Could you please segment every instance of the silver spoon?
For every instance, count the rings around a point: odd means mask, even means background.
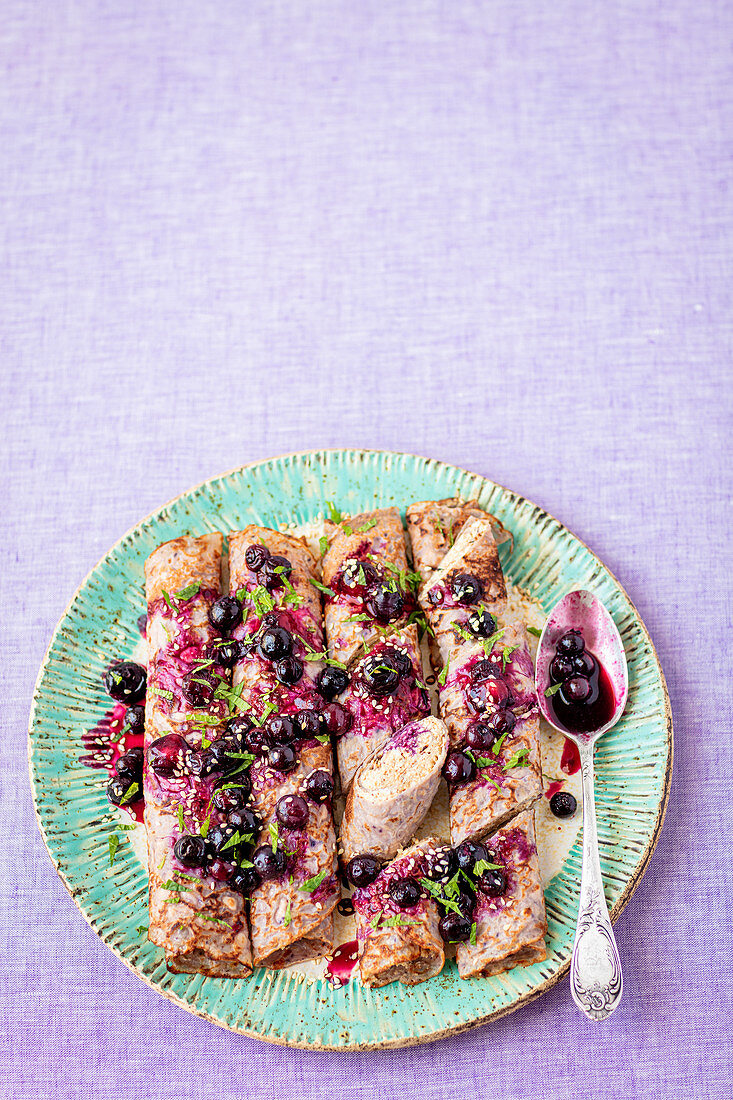
[[[576,590],[562,598],[548,617],[539,641],[536,665],[536,685],[540,711],[550,724],[576,744],[580,755],[583,797],[583,842],[582,873],[578,916],[571,963],[571,993],[576,1004],[590,1019],[601,1020],[611,1015],[620,1002],[623,986],[621,965],[605,898],[599,856],[594,797],[594,748],[599,738],[617,723],[625,708],[628,692],[628,671],[623,645],[617,628],[605,606],[588,590]],[[587,650],[593,653],[607,672],[613,688],[614,706],[612,717],[601,727],[589,733],[574,733],[560,725],[550,706],[552,700],[545,694],[550,684],[549,668],[559,638],[570,629],[580,629]]]

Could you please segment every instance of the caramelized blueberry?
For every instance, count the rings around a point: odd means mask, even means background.
[[[184,676],[181,687],[184,698],[195,708],[202,708],[207,706],[212,702],[215,689],[212,676],[209,668],[205,668],[198,671],[193,671]]]
[[[393,879],[388,883],[388,892],[391,899],[398,907],[404,909],[411,908],[416,905],[420,898],[420,887],[415,878],[408,876],[409,877]]]
[[[490,868],[484,870],[477,880],[477,887],[481,892],[490,897],[498,897],[504,895],[507,888],[508,882],[506,873],[500,869]]]
[[[222,596],[213,603],[208,612],[208,619],[212,626],[222,634],[227,634],[241,624],[243,618],[241,605],[234,596]]]
[[[491,749],[496,740],[496,733],[487,722],[477,722],[470,726],[466,732],[466,743],[471,750],[477,751],[480,755]]]
[[[309,817],[309,810],[307,801],[301,795],[293,794],[284,796],[277,802],[275,811],[278,821],[284,826],[291,829],[301,830],[306,827]]]
[[[310,740],[327,732],[324,720],[321,713],[311,708],[307,708],[298,712],[293,716],[297,729],[299,738]]]
[[[275,665],[275,675],[279,682],[286,686],[292,686],[299,682],[303,674],[304,668],[302,661],[298,658],[294,656],[289,656],[279,659]]]
[[[470,939],[472,927],[472,923],[470,919],[462,913],[452,912],[448,912],[440,919],[439,926],[440,935],[445,942],[452,943],[457,943],[466,942]]]
[[[345,870],[347,878],[355,887],[366,887],[376,880],[381,870],[381,864],[375,857],[367,855],[364,855],[355,857],[347,863]]]
[[[299,732],[293,717],[286,715],[272,715],[267,722],[267,731],[268,739],[272,744],[281,745],[289,745],[295,740]]]
[[[443,767],[443,774],[450,786],[459,785],[468,782],[474,778],[476,773],[476,766],[473,760],[463,752],[453,751],[448,754]]]
[[[596,662],[591,653],[583,652],[572,657],[572,667],[573,673],[588,677],[593,673],[596,667]]]
[[[550,678],[553,683],[560,683],[572,676],[574,671],[572,658],[557,654],[550,663]]]
[[[369,588],[375,585],[380,580],[380,574],[374,564],[367,560],[355,560],[349,562],[334,580],[333,585],[336,591],[340,591],[353,595],[363,594]]]
[[[361,676],[370,694],[379,697],[390,695],[397,687],[399,683],[399,673],[387,656],[375,653],[368,656],[361,665]]]
[[[228,813],[227,823],[230,828],[238,832],[243,842],[247,843],[251,843],[262,828],[262,823],[258,815],[250,809],[244,807]]]
[[[218,640],[209,645],[206,650],[205,656],[224,668],[229,669],[234,666],[243,654],[243,648],[241,644],[238,640],[231,638]]]
[[[401,677],[406,677],[414,672],[412,661],[408,653],[403,649],[397,646],[389,646],[384,648],[384,654],[388,661],[397,671]]]
[[[177,861],[185,867],[192,868],[202,867],[206,859],[207,847],[204,837],[196,835],[183,835],[176,840],[174,847],[174,855]]]
[[[257,544],[250,544],[245,551],[245,561],[248,568],[254,572],[259,572],[270,555],[269,550],[264,546]]]
[[[142,780],[143,764],[143,760],[144,756],[142,748],[137,747],[129,750],[118,759],[115,764],[115,770],[118,776],[129,782],[138,781],[139,784]]]
[[[346,733],[351,726],[353,721],[351,713],[337,703],[330,703],[325,706],[322,712],[326,727],[329,733],[336,737],[339,737]]]
[[[456,857],[459,868],[467,874],[470,874],[474,869],[476,863],[480,861],[490,862],[488,850],[485,845],[477,841],[467,840],[461,843],[456,849]]]
[[[106,673],[104,679],[105,690],[116,701],[132,704],[139,702],[144,696],[146,691],[147,677],[146,670],[140,665],[134,662],[124,661],[114,664]]]
[[[107,797],[110,802],[115,805],[120,805],[132,802],[134,796],[129,796],[129,791],[133,781],[119,776],[115,776],[109,782],[107,788]]]
[[[297,757],[295,752],[291,746],[287,745],[277,745],[267,749],[267,757],[269,765],[276,770],[285,773],[292,771],[297,765]]]
[[[140,735],[144,733],[144,728],[145,714],[144,707],[139,705],[134,705],[127,708],[124,718],[121,731],[123,735]]]
[[[457,573],[452,577],[450,582],[452,594],[457,602],[466,605],[477,603],[483,595],[483,585],[479,578],[472,574],[466,573]]]
[[[249,896],[254,889],[261,883],[261,876],[253,865],[248,867],[237,867],[231,874],[228,879],[228,885],[234,890],[244,896]]]
[[[449,845],[426,854],[426,869],[425,876],[433,881],[448,880],[455,873],[458,868],[454,850]]]
[[[177,734],[168,734],[151,743],[147,751],[148,766],[157,776],[170,777],[177,771],[181,771],[188,752],[188,746],[184,738]]]
[[[485,609],[474,611],[466,622],[466,626],[470,633],[476,637],[483,637],[487,638],[494,634],[497,626],[495,618]]]
[[[327,802],[332,796],[334,788],[333,780],[328,772],[322,769],[318,769],[310,774],[305,780],[304,789],[306,797],[311,801],[318,804]]]
[[[562,700],[568,704],[575,704],[584,702],[591,695],[591,687],[590,682],[585,676],[575,675],[563,683],[559,693]]]
[[[382,624],[387,624],[401,617],[404,607],[404,598],[400,592],[388,586],[382,586],[370,592],[365,603],[366,612]]]
[[[516,716],[512,710],[507,709],[505,710],[498,710],[486,718],[484,724],[495,734],[499,736],[505,733],[509,733],[516,727]]]
[[[252,857],[252,862],[256,871],[260,876],[262,880],[268,880],[280,877],[286,869],[286,858],[280,846],[275,853],[270,845],[262,845],[255,850]]]
[[[345,669],[334,666],[328,666],[319,673],[316,683],[316,689],[323,698],[329,702],[331,702],[346,689],[350,681],[349,676]]]
[[[264,563],[260,571],[262,582],[267,589],[271,591],[279,589],[284,586],[284,581],[289,578],[292,572],[292,564],[286,557],[279,555],[271,555]]]
[[[224,814],[228,814],[245,808],[249,794],[249,778],[246,784],[243,781],[245,777],[241,776],[240,783],[237,787],[228,787],[224,789],[219,788],[214,791],[212,798],[212,803],[215,809]]]
[[[261,634],[258,648],[261,656],[268,660],[274,661],[289,655],[292,651],[293,645],[293,638],[289,631],[280,626],[268,626]]]

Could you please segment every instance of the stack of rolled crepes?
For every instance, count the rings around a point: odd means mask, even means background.
[[[205,859],[208,830],[214,831],[224,819],[211,801],[224,772],[219,766],[227,708],[214,686],[228,682],[226,669],[217,658],[219,636],[207,614],[220,594],[221,534],[198,537],[180,537],[159,547],[146,562],[148,681],[145,724],[146,760],[144,775],[145,815],[149,860],[149,938],[165,950],[167,965],[173,971],[237,977],[249,975],[252,968],[244,895],[230,883],[235,866]]]

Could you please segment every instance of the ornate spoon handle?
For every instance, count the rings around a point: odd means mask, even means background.
[[[601,1020],[610,1016],[619,1004],[622,993],[622,970],[605,898],[599,857],[594,798],[594,744],[579,744],[582,775],[583,797],[583,853],[581,886],[578,917],[571,964],[571,991],[575,1003],[590,1019]]]

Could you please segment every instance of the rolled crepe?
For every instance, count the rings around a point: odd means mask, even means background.
[[[390,896],[388,888],[392,880],[410,877],[418,881],[428,873],[427,855],[444,845],[430,837],[414,845],[385,868],[373,883],[354,892],[353,901],[356,917],[358,953],[361,977],[364,984],[376,988],[397,980],[406,985],[415,985],[441,973],[445,960],[445,951],[439,928],[440,918],[436,902],[425,891],[421,891],[417,904],[405,909],[397,907]]]
[[[415,567],[421,574],[423,581],[427,581],[439,566],[465,524],[471,517],[486,518],[486,513],[474,502],[463,502],[454,498],[436,501],[417,502],[406,508],[406,518]]]
[[[205,871],[184,869],[175,858],[174,845],[181,833],[199,834],[218,820],[209,803],[218,776],[203,779],[188,768],[189,753],[222,735],[227,706],[217,697],[197,709],[184,697],[184,682],[188,676],[210,677],[215,685],[224,681],[227,674],[205,657],[204,648],[218,637],[208,621],[208,609],[220,593],[221,534],[198,537],[180,537],[157,548],[146,562],[148,677],[146,709],[144,792],[149,871],[149,939],[165,949],[167,967],[175,972],[237,977],[251,974],[251,953],[243,896]],[[170,766],[166,775],[151,769],[151,744],[166,736]]]
[[[440,783],[441,771],[448,748],[448,735],[444,724],[434,716],[411,722],[397,733],[392,735],[383,747],[366,760],[359,768],[350,789],[340,829],[340,844],[345,862],[359,854],[369,853],[385,861],[392,859],[413,837],[426,815]]]
[[[483,842],[489,850],[490,861],[502,865],[507,879],[507,890],[501,897],[490,897],[478,890],[474,918],[476,925],[475,943],[460,943],[457,949],[457,961],[460,978],[497,974],[519,965],[526,966],[546,959],[545,938],[547,927],[544,897],[535,842],[534,811],[523,813],[489,839]]]
[[[367,757],[382,747],[389,737],[414,719],[425,717],[430,713],[430,700],[422,679],[422,667],[416,626],[408,626],[374,645],[365,656],[352,665],[350,683],[341,701],[351,716],[351,726],[337,742],[337,756],[342,789],[347,792],[357,769]],[[389,696],[375,696],[370,690],[364,675],[371,664],[381,658],[389,659],[395,653],[404,662],[409,660],[410,670],[400,676],[396,689]]]
[[[404,533],[399,512],[395,507],[362,513],[340,524],[323,559],[323,582],[326,589],[325,623],[330,657],[346,664],[384,635],[385,630],[396,629],[405,624],[414,605],[411,592]],[[387,622],[374,616],[370,598],[376,589],[387,586],[402,599],[402,610]]]
[[[326,702],[315,690],[316,677],[323,667],[323,639],[319,593],[311,581],[315,579],[315,559],[302,539],[254,526],[230,536],[230,588],[242,601],[245,621],[234,633],[245,649],[232,674],[236,708],[260,726],[276,715],[296,716],[303,711],[322,711]],[[337,877],[336,836],[330,804],[308,802],[309,816],[305,830],[286,829],[277,822],[276,805],[283,796],[304,793],[305,781],[313,770],[334,771],[330,739],[322,732],[310,737],[301,737],[292,744],[298,760],[295,770],[285,773],[271,767],[263,754],[248,769],[252,786],[251,804],[264,823],[257,843],[278,846],[287,853],[286,867],[280,877],[264,881],[253,891],[250,900],[250,920],[254,963],[276,969],[333,952],[333,913],[340,896]],[[273,663],[261,656],[256,645],[264,615],[270,616],[270,622],[287,628],[293,639],[292,654],[303,663],[303,674],[293,686],[278,681]],[[248,567],[245,556],[248,545],[264,546],[270,553],[286,557],[292,568],[286,583],[269,591],[262,583],[262,577]]]
[[[484,752],[471,752],[478,769],[473,781],[450,787],[451,842],[456,843],[491,833],[517,814],[531,807],[542,794],[539,722],[532,663],[525,625],[508,612],[505,581],[490,520],[471,517],[464,523],[455,542],[419,592],[419,599],[434,636],[434,653],[440,664],[440,711],[454,748],[466,749],[465,735],[472,724],[490,718],[505,705],[515,725]],[[453,584],[461,574],[469,574],[479,586],[478,597],[469,604],[457,600]],[[494,617],[496,629],[489,637],[474,637],[467,625],[472,615],[484,612]],[[499,692],[499,700],[494,700],[494,688]],[[422,565],[415,551],[418,568]]]

